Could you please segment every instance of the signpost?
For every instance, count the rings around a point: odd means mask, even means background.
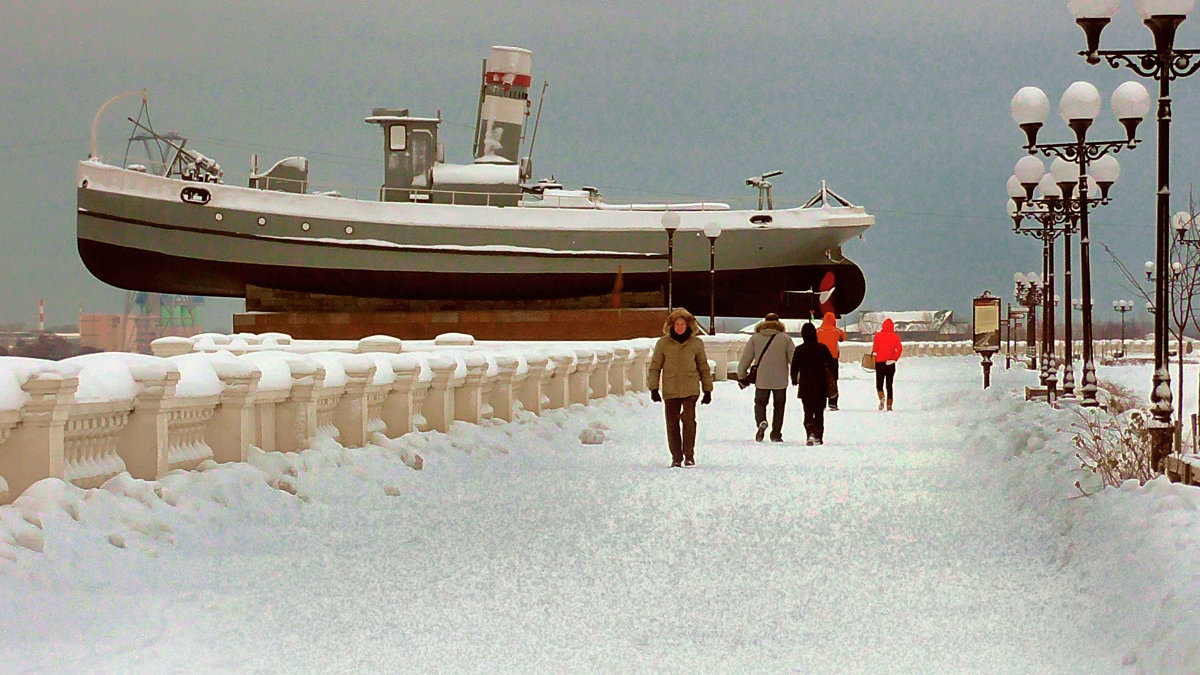
[[[972,319],[973,331],[973,350],[982,356],[983,380],[983,386],[986,390],[990,385],[991,356],[1000,349],[1001,341],[1001,311],[1000,307],[1001,299],[985,290],[981,296],[974,298]]]

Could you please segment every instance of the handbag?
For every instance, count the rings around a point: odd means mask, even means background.
[[[738,384],[741,389],[744,389],[755,383],[757,370],[762,357],[765,353],[773,340],[778,334],[778,332],[769,338],[763,349],[749,368],[745,377],[738,379]]]
[[[870,353],[865,353],[862,357],[861,364],[862,368],[873,371],[875,368],[875,358],[874,354]]]

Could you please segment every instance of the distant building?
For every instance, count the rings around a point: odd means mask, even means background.
[[[203,332],[203,328],[198,326],[164,326],[158,316],[150,314],[80,314],[80,347],[95,349],[101,351],[120,351],[150,354],[150,343],[159,337],[170,336],[188,337]]]
[[[897,332],[903,340],[920,341],[961,340],[969,339],[970,325],[965,322],[959,323],[954,321],[953,310],[912,310],[908,311],[860,311],[858,322],[844,327],[850,340],[861,341],[869,341],[881,328],[884,320],[891,319]]]

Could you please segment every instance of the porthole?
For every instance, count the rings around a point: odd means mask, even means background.
[[[259,217],[257,221],[258,225],[263,226],[265,226],[267,220],[263,217]]]
[[[223,214],[219,212],[218,212],[214,214],[214,217],[216,221],[222,221],[223,219]]]
[[[343,229],[347,235],[353,234],[354,228],[351,226],[347,226]]]
[[[308,222],[303,222],[300,228],[304,231],[309,231],[311,226]]]

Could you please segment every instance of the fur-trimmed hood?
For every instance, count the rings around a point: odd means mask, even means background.
[[[762,332],[769,329],[773,329],[781,333],[786,333],[786,326],[779,320],[772,320],[764,319],[757,324],[755,328],[755,332]]]
[[[691,331],[691,335],[700,335],[701,331],[700,326],[694,315],[684,308],[677,308],[669,313],[663,326],[663,335],[670,335],[672,326],[676,319],[681,318],[685,318]]]

